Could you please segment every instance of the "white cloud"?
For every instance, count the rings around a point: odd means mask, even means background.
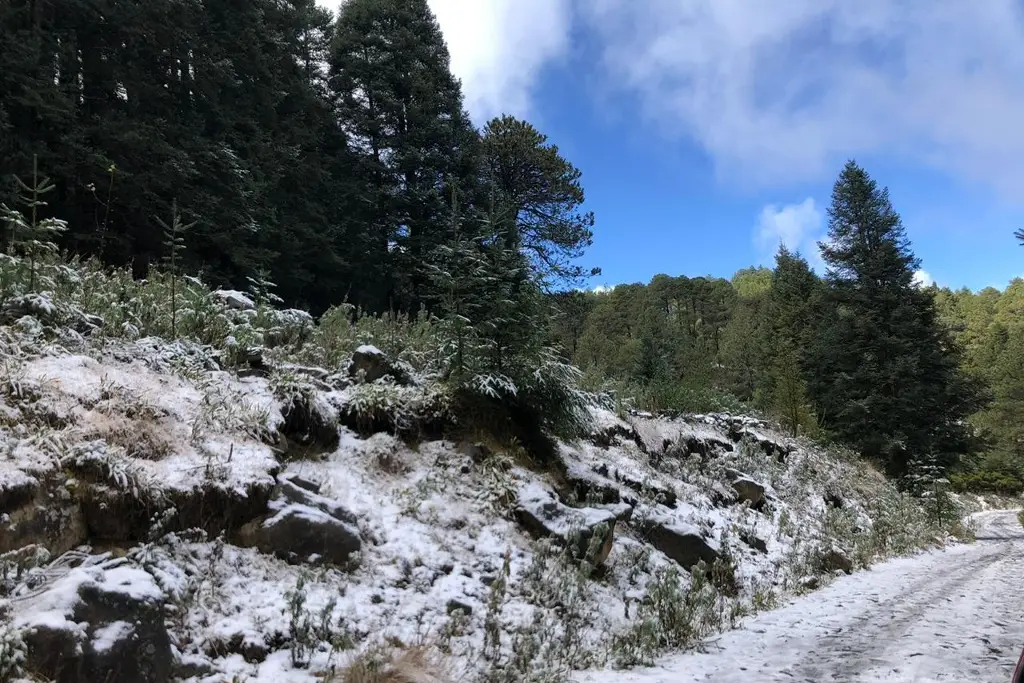
[[[482,124],[494,116],[507,113],[523,117],[531,113],[535,85],[543,68],[564,55],[568,49],[572,21],[571,0],[427,0],[438,20],[450,52],[452,72],[462,81],[466,107],[477,124]],[[322,5],[335,11],[340,3],[336,0],[317,0]]]
[[[429,5],[437,17],[449,48],[453,73],[462,80],[467,107],[477,124],[503,112],[523,116],[530,114],[533,90],[542,69],[567,51],[572,17],[570,0],[429,0]]]
[[[930,273],[923,269],[919,269],[914,274],[914,283],[923,288],[929,287],[936,282]]]
[[[638,97],[643,110],[668,133],[692,137],[712,156],[719,175],[760,185],[775,185],[830,176],[846,157],[895,152],[908,162],[928,164],[959,177],[983,182],[1015,199],[1024,199],[1024,90],[1024,26],[1021,6],[1014,0],[915,2],[911,0],[780,0],[771,3],[752,0],[589,0],[578,5],[599,35],[601,54],[612,85]]]
[[[616,285],[597,285],[592,288],[591,291],[597,294],[606,294],[612,292],[616,287]]]
[[[809,262],[811,266],[822,272],[820,254],[817,243],[823,237],[824,227],[824,215],[811,197],[798,204],[791,204],[783,206],[768,205],[763,208],[759,216],[754,238],[762,259],[762,263],[770,264],[780,245],[784,245],[791,251],[799,251]]]

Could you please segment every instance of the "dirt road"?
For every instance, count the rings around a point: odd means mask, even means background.
[[[725,634],[707,645],[704,652],[673,657],[655,669],[630,672],[600,672],[579,677],[588,683],[765,683],[784,681],[791,683],[867,683],[930,683],[934,682],[1007,683],[1024,643],[1024,532],[1014,512],[985,512],[976,517],[978,542],[884,563],[869,570],[841,578],[823,590],[801,597],[779,609],[749,620],[741,629]]]

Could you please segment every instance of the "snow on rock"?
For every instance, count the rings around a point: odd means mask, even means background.
[[[370,345],[360,345],[353,354],[352,361],[349,367],[349,372],[352,377],[361,377],[365,382],[372,383],[386,377],[390,377],[399,384],[409,384],[414,381],[410,369],[403,364],[393,360],[377,347]]]
[[[533,534],[540,536],[552,536],[574,546],[574,551],[581,557],[589,557],[596,564],[602,564],[607,558],[612,549],[617,514],[609,510],[586,508],[571,508],[560,503],[554,493],[534,481],[519,488],[515,513],[522,524]],[[604,538],[593,539],[599,532]],[[595,546],[593,551],[589,548],[593,542]]]
[[[13,625],[22,631],[27,650],[26,668],[50,678],[70,683],[104,680],[110,683],[148,682],[161,683],[171,678],[172,652],[169,634],[164,624],[163,607],[165,596],[150,574],[142,569],[113,560],[99,565],[75,568],[35,594],[16,602],[18,612]]]
[[[310,483],[294,475],[279,477],[278,496],[267,505],[272,514],[264,518],[255,520],[243,526],[239,533],[239,542],[243,545],[256,547],[263,551],[293,562],[326,562],[345,567],[361,549],[362,543],[354,516],[340,505],[301,485]]]
[[[249,296],[241,292],[234,290],[217,290],[211,293],[213,297],[230,308],[241,311],[248,311],[256,309],[256,304]]]
[[[669,515],[654,513],[645,518],[642,523],[645,535],[653,546],[684,568],[689,570],[702,561],[709,565],[720,559],[721,555],[715,543],[704,537],[698,528]]]

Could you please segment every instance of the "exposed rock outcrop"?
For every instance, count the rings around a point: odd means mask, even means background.
[[[281,475],[275,499],[268,506],[272,514],[252,521],[241,528],[237,536],[240,545],[253,547],[291,562],[328,563],[347,568],[362,547],[362,542],[354,516],[338,503],[320,495],[315,484],[294,475]]]
[[[102,565],[75,568],[32,599],[31,609],[24,609],[14,625],[22,629],[27,651],[26,669],[61,683],[92,683],[99,680],[108,683],[163,683],[171,678],[173,657],[170,639],[164,623],[163,605],[164,595],[151,576],[141,569],[110,561]]]
[[[592,551],[588,559],[595,564],[602,564],[611,552],[617,515],[612,510],[591,508],[571,508],[558,501],[555,494],[542,486],[534,483],[522,487],[518,492],[515,514],[520,523],[532,534],[539,537],[553,537],[571,545],[578,556],[583,557]],[[594,542],[595,534],[601,534],[598,540]]]

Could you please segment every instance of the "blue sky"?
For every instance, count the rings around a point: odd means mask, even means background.
[[[595,243],[585,262],[604,269],[594,285],[646,281],[656,273],[727,276],[745,266],[769,262],[781,239],[816,262],[816,240],[824,237],[831,185],[846,159],[855,157],[879,183],[887,186],[928,277],[953,288],[999,286],[1024,273],[1024,248],[1018,247],[1012,233],[1024,224],[1024,22],[1020,0],[932,0],[926,3],[903,0],[643,0],[430,0],[449,45],[453,71],[462,79],[468,109],[478,123],[505,111],[531,120],[582,170],[588,208],[596,213]]]

